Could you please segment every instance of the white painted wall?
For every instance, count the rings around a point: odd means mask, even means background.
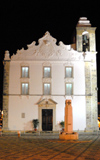
[[[64,73],[65,69],[62,63],[60,64],[53,64],[52,67],[52,94],[55,95],[64,95],[65,94],[65,90],[64,77]]]
[[[86,126],[86,112],[85,97],[83,96],[74,96],[72,101],[73,113],[73,129],[76,130],[85,130]]]
[[[38,64],[35,63],[34,65],[34,62],[30,64],[30,84],[29,93],[32,94],[40,94],[38,95],[43,94],[43,90],[42,81],[43,73],[42,75],[43,72],[42,63],[36,63]]]
[[[84,66],[84,62],[82,62],[78,61],[79,62],[75,61],[77,62],[74,62],[74,94],[77,95],[85,95],[85,72],[84,68],[86,68]]]
[[[9,101],[9,111],[8,124],[9,130],[33,130],[32,119],[37,119],[38,117],[38,107],[37,103],[40,98],[39,96],[10,96]],[[86,127],[86,115],[85,102],[85,98],[81,96],[79,97],[73,97],[72,101],[73,113],[73,129],[76,130],[84,130]],[[56,106],[56,126],[60,121],[64,120],[65,101],[65,100],[64,96],[56,96],[52,98],[58,103]],[[22,113],[25,113],[25,118],[23,118],[21,117]]]
[[[20,86],[21,88],[20,79],[21,74],[20,76],[21,69],[20,64],[19,62],[12,62],[11,60],[10,65],[10,70],[9,75],[10,73],[9,78],[9,94],[20,94],[21,92],[21,90],[19,89],[21,89]]]
[[[36,104],[37,100],[38,102],[38,97],[34,97],[33,99],[33,97],[23,96],[10,96],[9,101],[9,115],[8,126],[10,130],[32,130],[33,128],[32,122],[30,122],[34,119],[37,119],[38,117],[38,108]],[[21,114],[24,113],[25,113],[25,118],[22,118]]]

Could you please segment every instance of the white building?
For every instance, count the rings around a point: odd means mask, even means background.
[[[38,128],[40,131],[45,130],[52,130],[54,131],[59,129],[58,124],[60,121],[64,120],[65,99],[72,99],[73,115],[73,130],[90,131],[98,130],[97,117],[97,90],[96,57],[95,29],[85,17],[80,19],[76,28],[76,50],[75,50],[75,45],[64,45],[63,42],[59,42],[59,45],[56,44],[56,39],[51,36],[49,32],[46,32],[44,36],[39,40],[39,44],[35,46],[35,41],[29,45],[27,50],[22,49],[17,51],[17,53],[10,57],[8,51],[5,52],[4,65],[4,78],[3,101],[3,130],[33,130],[32,119],[39,119],[39,126]],[[71,47],[74,46],[74,49]]]

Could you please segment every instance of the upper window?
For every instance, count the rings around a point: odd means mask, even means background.
[[[73,84],[71,83],[66,83],[66,89],[65,87],[66,91],[65,90],[66,94],[67,95],[72,95],[73,93]]]
[[[73,68],[71,67],[66,67],[65,70],[65,78],[72,78],[73,76]]]
[[[50,78],[51,76],[51,68],[49,67],[44,67],[44,76],[42,77],[46,78]]]
[[[22,95],[28,95],[29,93],[29,84],[27,83],[22,83]]]
[[[50,95],[51,93],[51,87],[50,83],[44,83],[44,95]]]
[[[22,78],[28,78],[29,76],[29,67],[22,67]]]

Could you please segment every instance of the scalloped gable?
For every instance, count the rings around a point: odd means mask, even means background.
[[[57,40],[51,36],[49,32],[46,32],[44,36],[38,40],[39,42],[39,44],[37,45],[35,45],[36,43],[34,40],[31,44],[27,45],[28,49],[26,50],[25,50],[22,48],[21,50],[17,50],[17,53],[12,56],[11,55],[11,60],[15,60],[13,61],[20,60],[48,60],[46,59],[53,60],[67,60],[71,59],[72,60],[76,59],[76,57],[77,57],[81,59],[83,57],[81,57],[82,55],[76,51],[70,48],[70,45],[64,45],[60,40],[59,45],[56,44]]]

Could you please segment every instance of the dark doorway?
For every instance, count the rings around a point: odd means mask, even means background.
[[[52,131],[53,123],[53,110],[51,109],[42,109],[42,130],[45,131]]]

